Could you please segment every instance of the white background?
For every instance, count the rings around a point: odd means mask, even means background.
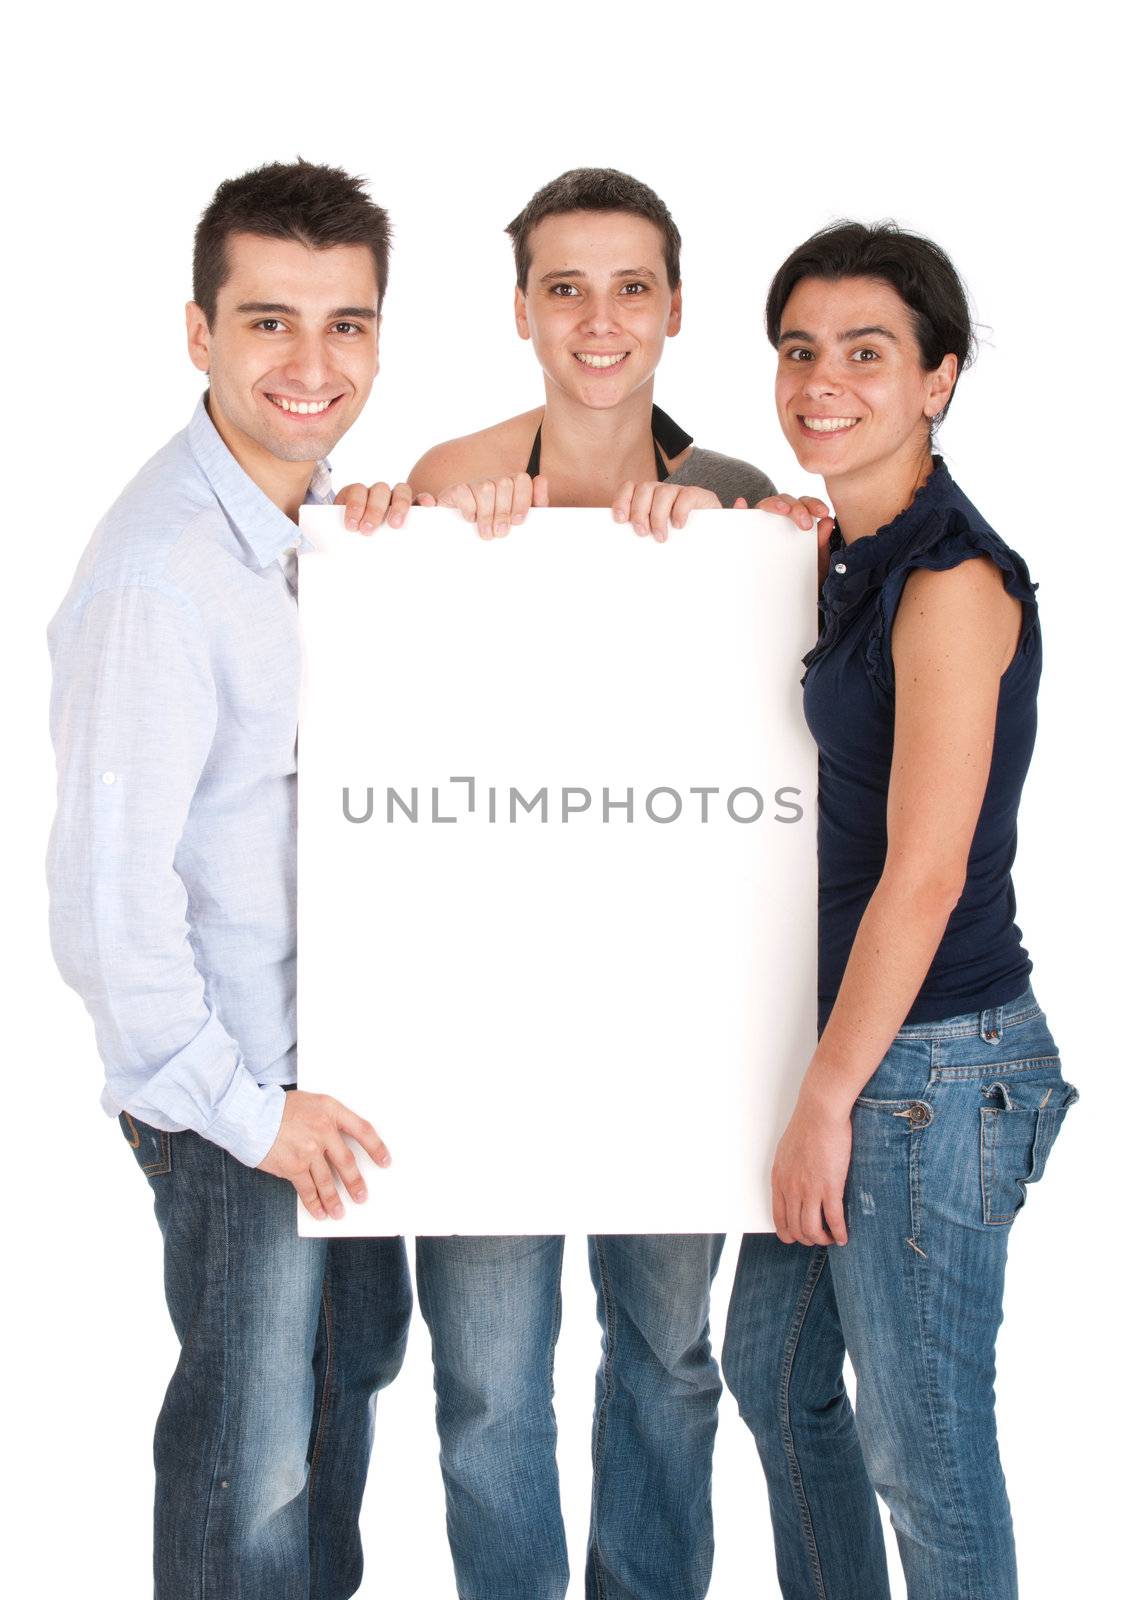
[[[573,164],[616,164],[659,188],[685,233],[686,326],[666,355],[657,396],[704,445],[753,458],[783,486],[807,488],[775,426],[761,308],[770,273],[803,236],[835,216],[895,217],[936,237],[958,261],[988,332],[942,436],[952,471],[1039,577],[1047,654],[1039,745],[1024,803],[1017,888],[1037,985],[1083,1100],[1014,1233],[999,1368],[1001,1430],[1028,1600],[1114,1591],[1127,1568],[1132,1302],[1126,1174],[1132,1063],[1129,768],[1132,522],[1129,504],[1132,223],[1124,158],[1133,93],[1116,6],[782,6],[768,15],[710,4],[430,7],[342,6],[22,7],[9,35],[5,106],[7,556],[4,564],[6,1031],[8,1193],[7,1474],[15,1519],[0,1575],[18,1595],[148,1594],[151,1425],[175,1354],[160,1291],[160,1242],[134,1158],[95,1106],[100,1075],[87,1018],[56,977],[47,953],[42,861],[53,796],[43,632],[95,520],[136,466],[186,420],[199,389],[180,332],[194,220],[222,176],[299,153],[367,174],[398,230],[377,389],[365,417],[336,455],[339,478],[401,475],[429,444],[540,402],[532,354],[513,337],[507,221],[540,183]],[[434,1450],[426,1337],[416,1320],[405,1375],[381,1398],[375,1463],[366,1507],[367,1597],[452,1595]],[[712,1600],[776,1591],[759,1468],[748,1436],[726,1399],[715,1471],[719,1553]],[[587,1507],[587,1436],[595,1348],[582,1240],[569,1241],[558,1379],[565,1505],[578,1595]],[[732,1275],[733,1240],[719,1272],[718,1333]]]

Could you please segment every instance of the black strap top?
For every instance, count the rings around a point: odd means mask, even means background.
[[[688,435],[665,413],[657,406],[652,406],[651,425],[657,477],[662,483],[670,473],[663,455],[673,459],[694,442],[692,436]],[[534,477],[540,472],[541,450],[541,428],[539,424],[534,440],[526,470],[529,476]]]

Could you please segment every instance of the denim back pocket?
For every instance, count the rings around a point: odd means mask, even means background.
[[[122,1111],[118,1120],[125,1138],[133,1150],[139,1166],[147,1177],[154,1177],[169,1173],[171,1169],[171,1153],[170,1136],[168,1132],[156,1129],[134,1118],[128,1112]]]
[[[1012,1073],[983,1085],[981,1091],[986,1103],[981,1107],[981,1175],[984,1223],[992,1225],[1011,1224],[1026,1199],[1025,1184],[1039,1181],[1068,1109],[1078,1101],[1078,1091],[1062,1079],[1057,1060],[1049,1071],[1018,1076]]]

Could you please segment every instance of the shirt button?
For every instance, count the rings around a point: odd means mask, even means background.
[[[835,572],[840,575],[845,575],[847,568],[845,563],[836,563],[834,567]]]
[[[116,781],[116,774],[112,771],[107,771],[102,774],[102,781],[104,785],[113,785]]]

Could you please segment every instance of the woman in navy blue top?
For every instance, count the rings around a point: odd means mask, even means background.
[[[966,296],[949,260],[932,242],[894,228],[840,224],[813,237],[776,274],[767,305],[767,331],[778,352],[778,418],[804,469],[823,474],[836,518],[821,595],[822,629],[804,678],[805,712],[819,748],[820,1039],[775,1158],[772,1183],[776,1235],[744,1240],[724,1347],[724,1372],[759,1443],[771,1490],[783,1594],[878,1598],[888,1593],[878,1543],[865,1528],[865,1475],[890,1506],[911,1600],[1012,1600],[1017,1593],[1012,1525],[994,1430],[994,1356],[1009,1228],[1077,1093],[1063,1080],[1057,1050],[1030,987],[1011,881],[1017,808],[1034,741],[1041,646],[1035,590],[1023,561],[985,522],[932,451],[932,430],[945,413],[973,342]],[[856,1434],[841,1381],[842,1334],[859,1381]],[[791,1403],[811,1424],[786,1428]]]

